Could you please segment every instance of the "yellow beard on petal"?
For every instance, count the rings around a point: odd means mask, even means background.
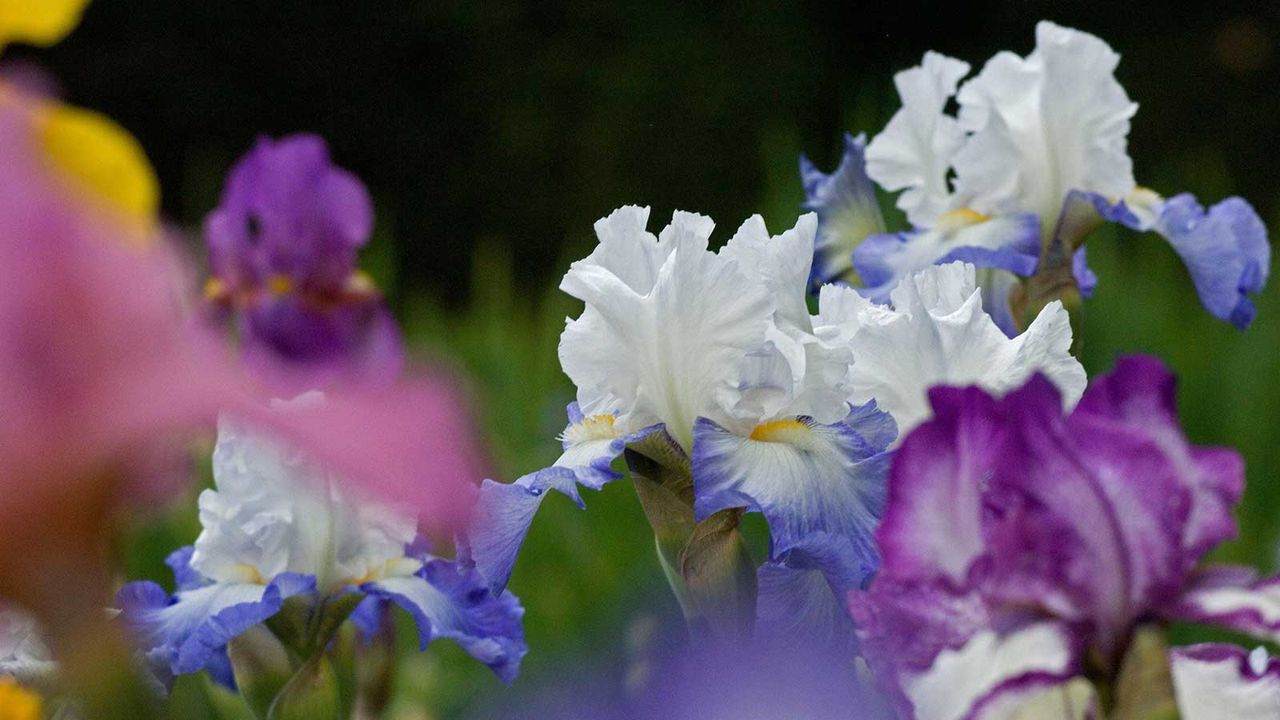
[[[90,0],[0,0],[0,48],[12,41],[41,46],[48,46],[59,42],[79,24],[81,15]]]
[[[935,229],[946,231],[956,230],[987,221],[991,217],[969,208],[962,208],[947,213],[941,217],[935,225]]]
[[[40,105],[33,116],[39,144],[53,165],[71,186],[121,218],[128,228],[135,231],[140,244],[150,239],[156,222],[159,204],[159,185],[151,165],[137,140],[107,117],[95,112],[54,103]]]
[[[42,698],[36,693],[21,686],[11,678],[5,677],[0,677],[0,720],[40,720],[43,716]]]
[[[585,417],[582,421],[567,428],[559,439],[575,443],[584,442],[589,440],[610,439],[618,437],[618,432],[614,426],[616,418],[612,415],[601,414]]]
[[[756,426],[750,434],[749,438],[756,441],[795,444],[799,439],[807,437],[811,431],[810,426],[802,420],[793,418],[770,421]]]

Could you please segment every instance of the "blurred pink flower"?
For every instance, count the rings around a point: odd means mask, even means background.
[[[414,504],[428,522],[447,525],[464,514],[471,483],[484,474],[483,453],[455,384],[438,374],[409,379],[378,393],[329,392],[328,402],[288,415],[268,413],[265,393],[239,371],[237,358],[224,342],[187,317],[191,288],[177,253],[160,240],[145,248],[128,245],[126,230],[114,219],[68,194],[35,140],[30,109],[21,98],[0,86],[0,265],[6,272],[0,283],[0,524],[6,531],[0,550],[0,591],[34,607],[58,587],[81,587],[94,580],[72,576],[101,565],[105,524],[120,505],[147,501],[172,487],[190,431],[211,426],[220,412],[229,412],[272,433],[384,497]]]

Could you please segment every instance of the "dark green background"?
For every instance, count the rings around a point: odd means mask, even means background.
[[[677,207],[704,212],[719,220],[723,239],[749,214],[761,211],[776,232],[794,222],[801,197],[795,162],[801,151],[830,168],[843,130],[876,132],[897,106],[890,76],[933,48],[979,65],[996,50],[1030,51],[1035,20],[1044,17],[1099,34],[1123,55],[1118,77],[1140,106],[1129,141],[1139,181],[1166,194],[1189,189],[1208,202],[1236,193],[1252,201],[1272,227],[1280,227],[1280,6],[1274,3],[1065,2],[895,3],[751,2],[392,2],[98,0],[69,40],[51,50],[13,52],[39,61],[60,77],[69,100],[110,114],[142,139],[162,178],[168,216],[194,227],[215,202],[223,173],[258,133],[319,132],[330,141],[337,161],[366,179],[379,205],[379,226],[365,261],[384,284],[416,347],[466,369],[493,448],[497,475],[508,480],[554,460],[570,388],[558,369],[554,347],[564,318],[579,309],[553,287],[570,260],[590,251],[590,223],[622,203],[652,204],[656,223]],[[511,585],[525,600],[531,652],[524,677],[509,692],[450,648],[405,656],[401,708],[430,707],[434,716],[527,717],[564,695],[610,696],[644,672],[637,660],[673,613],[631,488],[616,482],[578,511],[560,497],[546,502]],[[1184,270],[1158,238],[1105,229],[1088,246],[1102,284],[1086,311],[1083,360],[1091,374],[1107,369],[1118,352],[1155,352],[1180,372],[1183,418],[1196,442],[1236,445],[1249,461],[1249,489],[1240,517],[1245,537],[1221,554],[1271,569],[1279,520],[1280,303],[1274,286],[1264,293],[1256,326],[1243,334],[1209,317],[1199,306]],[[155,574],[164,549],[195,537],[194,505],[143,531],[130,561],[138,573]],[[179,716],[195,714],[201,695],[190,685],[178,693]]]

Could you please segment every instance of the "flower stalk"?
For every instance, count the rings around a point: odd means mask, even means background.
[[[719,511],[696,523],[693,506],[693,478],[688,458],[674,447],[664,433],[655,433],[625,449],[625,457],[637,494],[654,534],[658,557],[668,583],[680,605],[691,635],[695,638],[744,639],[750,637],[755,622],[756,600],[755,566],[738,527],[745,509],[736,508]]]

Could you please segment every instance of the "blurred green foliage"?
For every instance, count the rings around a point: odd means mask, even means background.
[[[775,231],[791,226],[800,210],[797,154],[808,151],[824,168],[834,165],[841,131],[877,131],[896,107],[890,75],[933,47],[978,63],[998,49],[1029,50],[1033,23],[1040,15],[1098,32],[1125,55],[1119,77],[1141,106],[1130,144],[1141,183],[1166,193],[1190,189],[1208,203],[1237,192],[1256,204],[1271,228],[1280,228],[1280,145],[1259,140],[1280,135],[1280,104],[1275,101],[1277,16],[1246,5],[1172,9],[1165,3],[1018,2],[933,5],[913,1],[875,9],[842,3],[797,2],[694,6],[677,3],[507,2],[376,3],[323,8],[307,3],[177,3],[100,0],[72,40],[45,55],[75,101],[109,112],[135,131],[155,157],[166,186],[168,213],[194,227],[215,202],[222,174],[258,131],[320,130],[334,144],[336,159],[368,180],[379,205],[378,232],[363,261],[389,293],[412,345],[427,360],[451,366],[466,380],[491,449],[495,478],[508,481],[552,462],[572,389],[560,371],[555,348],[565,319],[581,309],[554,287],[569,261],[590,252],[592,220],[627,202],[655,205],[652,224],[663,223],[675,207],[707,212],[719,221],[721,242],[749,212],[760,212]],[[446,642],[419,656],[404,634],[396,718],[529,717],[563,697],[619,693],[644,672],[643,656],[680,614],[665,587],[645,520],[627,481],[585,496],[587,511],[556,495],[543,504],[510,585],[524,602],[530,652],[521,679],[509,690]],[[1100,288],[1086,305],[1082,361],[1091,375],[1108,370],[1119,353],[1147,352],[1163,357],[1180,375],[1181,415],[1194,442],[1238,447],[1248,462],[1248,490],[1238,514],[1243,534],[1217,557],[1272,569],[1280,520],[1280,289],[1266,289],[1253,328],[1241,333],[1202,311],[1184,269],[1160,238],[1105,227],[1088,244]],[[197,534],[193,493],[165,516],[140,519],[120,553],[127,576],[169,581],[162,557]],[[174,695],[172,718],[237,717],[236,701],[188,677]]]

